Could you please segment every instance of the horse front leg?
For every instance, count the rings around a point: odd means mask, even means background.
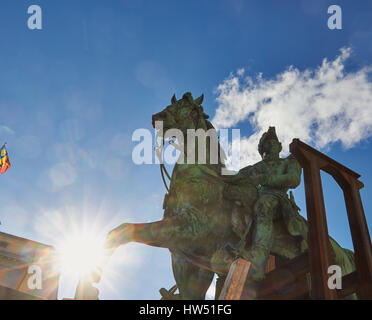
[[[174,242],[178,227],[175,221],[170,219],[166,220],[163,220],[150,223],[140,223],[136,224],[128,223],[124,223],[111,231],[109,233],[106,238],[105,244],[105,248],[109,250],[114,250],[124,244],[131,242],[136,242],[146,244],[152,246],[165,248],[169,248]]]
[[[179,233],[179,226],[177,225],[177,221],[173,221],[170,219],[149,223],[140,223],[136,224],[128,223],[124,223],[109,232],[104,242],[105,256],[103,262],[91,276],[92,281],[98,283],[101,279],[102,272],[105,266],[106,265],[116,249],[120,246],[132,242],[137,242],[157,247],[168,248],[173,247],[179,244],[177,233]]]

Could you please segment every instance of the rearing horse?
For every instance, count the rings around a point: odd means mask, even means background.
[[[237,187],[231,185],[221,173],[224,165],[220,155],[217,162],[212,161],[210,154],[212,142],[210,138],[203,141],[198,140],[194,150],[185,149],[181,155],[185,160],[191,151],[195,157],[195,163],[179,163],[175,164],[171,177],[169,192],[165,197],[163,206],[164,212],[162,220],[150,223],[125,223],[112,230],[108,235],[106,241],[106,247],[111,249],[111,254],[119,246],[129,242],[137,242],[157,247],[168,248],[171,254],[173,273],[181,299],[204,299],[215,273],[222,277],[226,276],[230,265],[236,257],[233,248],[243,241],[249,247],[248,235],[253,205],[258,198],[257,185],[254,180],[245,179],[244,184]],[[182,99],[178,100],[173,96],[171,104],[162,111],[152,116],[153,127],[156,121],[163,121],[163,132],[170,132],[172,128],[180,130],[185,138],[184,145],[187,144],[187,130],[191,129],[204,131],[215,130],[204,111],[202,106],[203,96],[194,100],[190,93],[185,93]],[[301,254],[301,239],[291,236],[281,218],[274,223],[274,240],[270,253],[280,258],[291,259]],[[354,268],[352,258],[347,250],[340,247],[334,240],[330,239],[334,262],[341,266],[344,274],[351,272]],[[199,150],[204,149],[206,153],[206,161],[202,162]],[[242,201],[235,201],[233,196],[237,191]],[[251,267],[250,273],[256,271]],[[301,217],[305,225],[306,220]],[[166,134],[164,138],[170,138]],[[252,267],[256,264],[252,261]]]

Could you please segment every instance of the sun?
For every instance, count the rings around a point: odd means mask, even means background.
[[[64,275],[69,274],[77,275],[80,277],[88,275],[95,271],[103,265],[105,256],[103,247],[104,237],[98,233],[91,231],[85,231],[67,234],[66,234],[58,247],[58,252],[61,271]]]
[[[115,265],[123,262],[130,263],[126,256],[118,256],[114,257],[115,263],[110,262],[113,252],[104,248],[107,235],[112,227],[119,224],[122,218],[117,216],[109,217],[103,207],[98,208],[91,208],[87,205],[83,207],[69,206],[65,206],[57,210],[42,210],[43,214],[37,224],[38,231],[53,245],[56,255],[53,264],[56,270],[60,274],[59,297],[64,298],[70,296],[74,296],[78,283],[82,280],[92,280],[97,286],[105,288],[104,290],[110,290],[115,291],[115,287],[120,276]],[[103,276],[99,279],[97,276]]]

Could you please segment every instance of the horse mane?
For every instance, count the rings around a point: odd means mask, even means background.
[[[225,152],[221,147],[219,140],[218,138],[218,158],[221,165],[225,166],[225,161],[227,157],[226,156]],[[204,117],[205,123],[206,123],[207,131],[211,129],[217,131],[211,122]]]
[[[212,123],[206,119],[205,120],[207,128],[207,130],[213,129],[216,130]]]

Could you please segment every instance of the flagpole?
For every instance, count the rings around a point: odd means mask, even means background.
[[[4,146],[8,143],[6,141],[1,148],[0,147],[0,151],[3,147],[6,147]],[[0,225],[2,225],[1,221],[0,220]]]

